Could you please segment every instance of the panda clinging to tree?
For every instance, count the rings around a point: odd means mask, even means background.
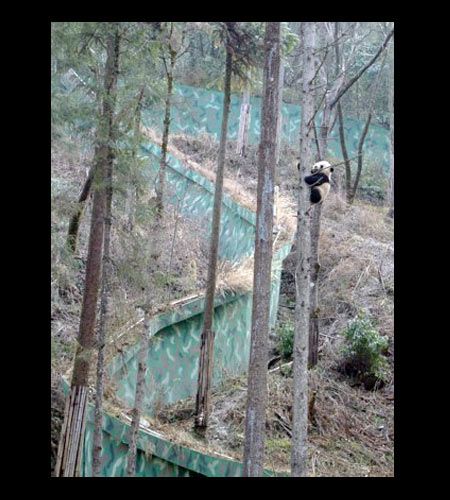
[[[311,187],[310,198],[311,205],[322,203],[328,195],[330,188],[330,184],[331,174],[334,170],[330,163],[324,160],[315,163],[311,169],[311,175],[304,178],[305,182]],[[297,169],[300,170],[300,163],[297,163]]]

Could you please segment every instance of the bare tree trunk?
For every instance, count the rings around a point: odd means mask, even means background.
[[[394,40],[392,46],[392,52],[389,71],[390,75],[389,82],[389,102],[390,124],[390,172],[389,191],[388,195],[389,209],[387,216],[394,219]]]
[[[283,95],[284,79],[285,67],[283,62],[281,59],[280,63],[279,76],[278,101],[279,99],[278,106],[278,118],[277,127],[276,144],[275,157],[276,165],[278,165],[282,142],[282,111]]]
[[[366,120],[366,121],[359,140],[357,154],[358,154],[357,161],[357,170],[353,186],[350,192],[350,196],[347,201],[351,204],[353,203],[355,198],[360,179],[363,165],[363,149],[364,143],[368,133],[371,121],[372,116],[372,112],[370,110]]]
[[[170,123],[171,119],[170,115],[171,111],[171,102],[173,90],[173,70],[176,59],[176,53],[171,50],[170,53],[170,62],[166,72],[167,78],[167,92],[165,104],[165,115],[164,119],[163,130],[159,176],[159,180],[156,191],[157,218],[160,220],[164,207],[165,186],[166,172],[167,151]]]
[[[89,371],[93,351],[95,347],[95,329],[97,302],[101,274],[104,232],[105,196],[105,177],[110,156],[110,141],[112,132],[119,58],[119,23],[111,23],[111,30],[108,37],[104,87],[105,91],[102,115],[99,126],[99,138],[98,155],[95,167],[94,194],[86,272],[85,286],[80,321],[80,327],[78,339],[78,346],[75,357],[69,401],[66,407],[65,421],[60,439],[55,475],[69,477],[79,475],[84,434],[85,412],[87,399]]]
[[[248,138],[250,119],[250,92],[247,88],[243,94],[243,101],[241,105],[239,125],[236,152],[240,157],[244,156],[248,143]]]
[[[308,396],[308,354],[310,311],[310,254],[311,250],[310,227],[310,221],[307,213],[309,206],[309,190],[303,178],[309,173],[313,157],[314,136],[313,127],[306,126],[312,121],[314,114],[314,105],[313,80],[315,72],[313,53],[316,45],[316,27],[314,22],[303,22],[301,26],[301,40],[304,48],[303,59],[303,72],[300,141],[300,172],[298,202],[297,252],[298,258],[295,276],[296,288],[295,329],[293,357],[293,413],[292,436],[291,475],[295,477],[306,477],[307,465],[307,452]]]
[[[258,477],[263,475],[266,414],[268,347],[271,286],[271,276],[274,206],[274,184],[279,113],[280,101],[279,97],[280,59],[280,22],[267,22],[266,26],[265,41],[265,59],[261,139],[259,147],[259,161],[257,195],[257,211],[254,264],[252,320],[250,358],[249,362],[243,470],[243,477]]]
[[[127,459],[127,477],[135,477],[136,467],[137,439],[142,411],[142,407],[145,393],[145,379],[147,368],[149,341],[150,317],[149,311],[145,310],[145,312],[140,349],[138,355],[138,364],[134,407],[132,411],[132,420],[130,428],[129,447]]]
[[[110,259],[110,242],[112,219],[112,197],[113,193],[112,182],[113,166],[114,156],[111,148],[108,160],[106,176],[106,200],[104,230],[103,256],[102,273],[102,285],[100,307],[100,317],[97,344],[98,348],[96,389],[94,423],[92,473],[93,477],[98,477],[101,473],[102,433],[103,415],[102,417],[103,405],[104,381],[104,352],[106,336],[106,329],[109,316],[109,302],[111,270]]]
[[[308,363],[310,367],[314,367],[318,361],[319,322],[320,310],[319,306],[318,285],[319,272],[321,267],[319,259],[319,247],[321,223],[321,218],[322,204],[318,204],[313,207],[312,212],[312,216],[310,232],[311,238],[310,273],[310,317],[309,340],[309,346]]]
[[[339,132],[340,144],[343,157],[345,164],[345,183],[346,199],[348,203],[350,203],[351,195],[351,176],[352,178],[351,169],[351,165],[346,145],[345,132],[344,125],[344,121],[341,104],[342,103],[338,102],[337,107],[338,118],[339,128]]]
[[[227,132],[231,92],[230,92],[232,68],[232,53],[228,45],[227,47],[222,126],[216,177],[211,238],[205,302],[204,321],[201,338],[198,379],[198,386],[196,399],[195,428],[200,432],[204,432],[208,424],[210,386],[212,381],[214,333],[212,329],[214,313],[214,301],[216,282],[221,211],[223,188],[224,167],[227,137]]]

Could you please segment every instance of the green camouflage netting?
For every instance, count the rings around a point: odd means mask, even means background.
[[[175,134],[180,133],[191,135],[210,134],[218,140],[219,138],[223,107],[223,92],[198,88],[186,85],[178,85],[174,95],[171,119],[171,133]],[[366,158],[376,160],[387,170],[389,169],[389,131],[378,125],[372,124],[369,130],[364,146],[364,153]],[[283,103],[282,110],[282,140],[297,147],[299,143],[300,117],[300,105]],[[348,152],[351,158],[357,155],[359,137],[364,124],[360,120],[345,118],[344,126]],[[261,113],[261,98],[253,96],[250,98],[251,110],[249,133],[249,142],[253,144],[258,143],[260,135]],[[239,125],[239,118],[242,95],[232,94],[228,130],[228,138],[236,141]],[[162,124],[162,110],[155,106],[143,112],[143,118],[146,125],[161,130]],[[337,125],[330,134],[328,155],[338,158],[342,158]],[[320,126],[321,113],[317,113],[316,124]]]

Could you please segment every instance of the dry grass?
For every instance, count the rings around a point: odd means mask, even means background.
[[[169,141],[168,150],[171,154],[180,160],[191,169],[199,173],[209,180],[214,183],[216,175],[215,172],[217,166],[214,160],[217,153],[217,145],[208,139],[196,140],[183,135],[173,135]],[[256,184],[255,179],[245,179],[241,177],[238,179],[232,179],[229,174],[224,176],[224,191],[235,201],[254,213],[256,212]],[[296,214],[295,203],[290,196],[282,192],[279,197],[278,210],[278,224],[280,227],[280,234],[278,240],[278,246],[292,239],[296,229]],[[157,144],[161,144],[161,137],[152,129],[143,126],[142,130],[144,135]],[[197,147],[203,152],[200,156],[203,165],[201,165],[192,159],[192,144],[199,146]],[[189,151],[188,153],[184,152],[175,145],[185,142],[183,151]],[[233,156],[231,155],[228,161],[233,161]],[[212,147],[213,143],[216,147]]]

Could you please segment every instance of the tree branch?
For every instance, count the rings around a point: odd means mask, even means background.
[[[343,95],[347,92],[354,83],[363,75],[366,70],[371,67],[386,47],[390,39],[394,33],[394,29],[392,29],[381,46],[380,47],[377,52],[367,64],[351,79],[349,81],[339,92],[330,105],[331,110]]]

